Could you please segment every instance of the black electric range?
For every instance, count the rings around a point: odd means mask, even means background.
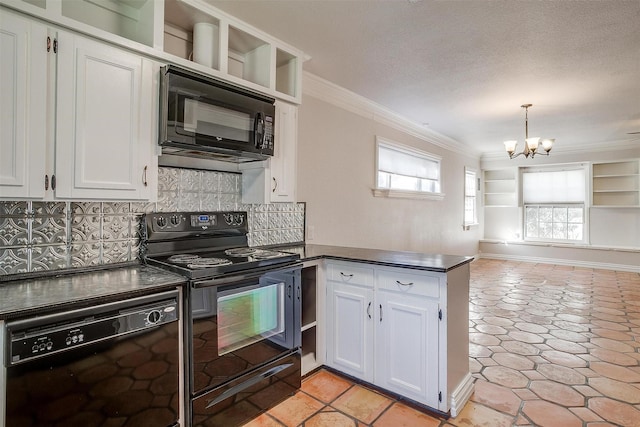
[[[223,212],[167,212],[147,214],[144,220],[143,253],[145,262],[178,273],[192,280],[223,276],[231,274],[271,268],[298,261],[300,257],[298,254],[268,249],[248,247],[248,214],[243,211],[225,211]]]

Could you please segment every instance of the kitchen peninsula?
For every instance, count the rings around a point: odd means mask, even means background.
[[[469,372],[468,308],[469,304],[469,267],[472,257],[307,244],[286,246],[279,249],[299,253],[303,262],[303,299],[302,330],[303,372],[308,372],[321,365],[325,365],[358,379],[392,392],[445,414],[457,415],[473,392],[473,380]]]

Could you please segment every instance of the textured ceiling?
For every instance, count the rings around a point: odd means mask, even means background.
[[[628,135],[640,131],[640,0],[568,1],[391,0],[321,0],[242,0],[226,1],[206,0],[212,5],[302,50],[312,58],[302,66],[305,70],[372,100],[416,122],[485,153],[503,151],[502,140],[524,138],[524,110],[519,107],[524,103],[534,104],[529,111],[530,136],[555,137],[557,150],[579,144],[615,144],[634,139],[640,148],[640,135]]]

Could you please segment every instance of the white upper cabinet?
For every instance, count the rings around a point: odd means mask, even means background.
[[[133,53],[60,30],[48,27],[2,9],[2,76],[0,83],[2,98],[0,194],[2,198],[51,200],[57,198],[124,200],[148,200],[155,196],[157,160],[154,154],[157,95],[154,90],[157,71],[151,61]]]
[[[297,147],[297,106],[281,101],[276,101],[276,114],[274,154],[267,162],[251,162],[239,165],[243,175],[242,202],[246,204],[255,203],[261,204],[283,202],[296,202]]]
[[[0,54],[2,58],[0,62],[0,198],[43,198],[45,193],[46,121],[47,80],[43,77],[47,67],[47,53],[46,49],[47,27],[5,11],[0,12]]]
[[[156,73],[152,62],[139,56],[105,44],[60,32],[58,36],[58,57],[56,111],[56,197],[138,200],[149,199],[151,192],[150,179],[151,169],[155,167],[152,150],[155,143],[153,130],[155,126],[154,77]]]

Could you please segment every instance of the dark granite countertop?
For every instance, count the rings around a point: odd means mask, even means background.
[[[179,275],[151,266],[136,264],[93,271],[73,272],[4,282],[0,280],[0,319],[7,319],[36,314],[53,309],[67,309],[91,305],[102,301],[135,296],[173,288],[186,283],[186,279]],[[474,257],[370,249],[301,243],[301,244],[279,246],[280,250],[299,253],[302,261],[322,259],[362,262],[385,266],[405,268],[443,273],[472,261]]]
[[[279,250],[295,252],[300,254],[302,262],[321,258],[347,261],[364,262],[379,265],[437,272],[446,272],[472,261],[474,257],[437,254],[431,254],[412,252],[394,251],[325,245],[299,244],[300,245],[281,246]]]
[[[91,305],[109,299],[134,297],[140,295],[174,288],[186,282],[184,277],[155,267],[143,265],[133,265],[129,266],[95,271],[27,279],[0,283],[0,319],[14,318],[20,316],[37,314],[44,310],[57,309],[68,309]]]

